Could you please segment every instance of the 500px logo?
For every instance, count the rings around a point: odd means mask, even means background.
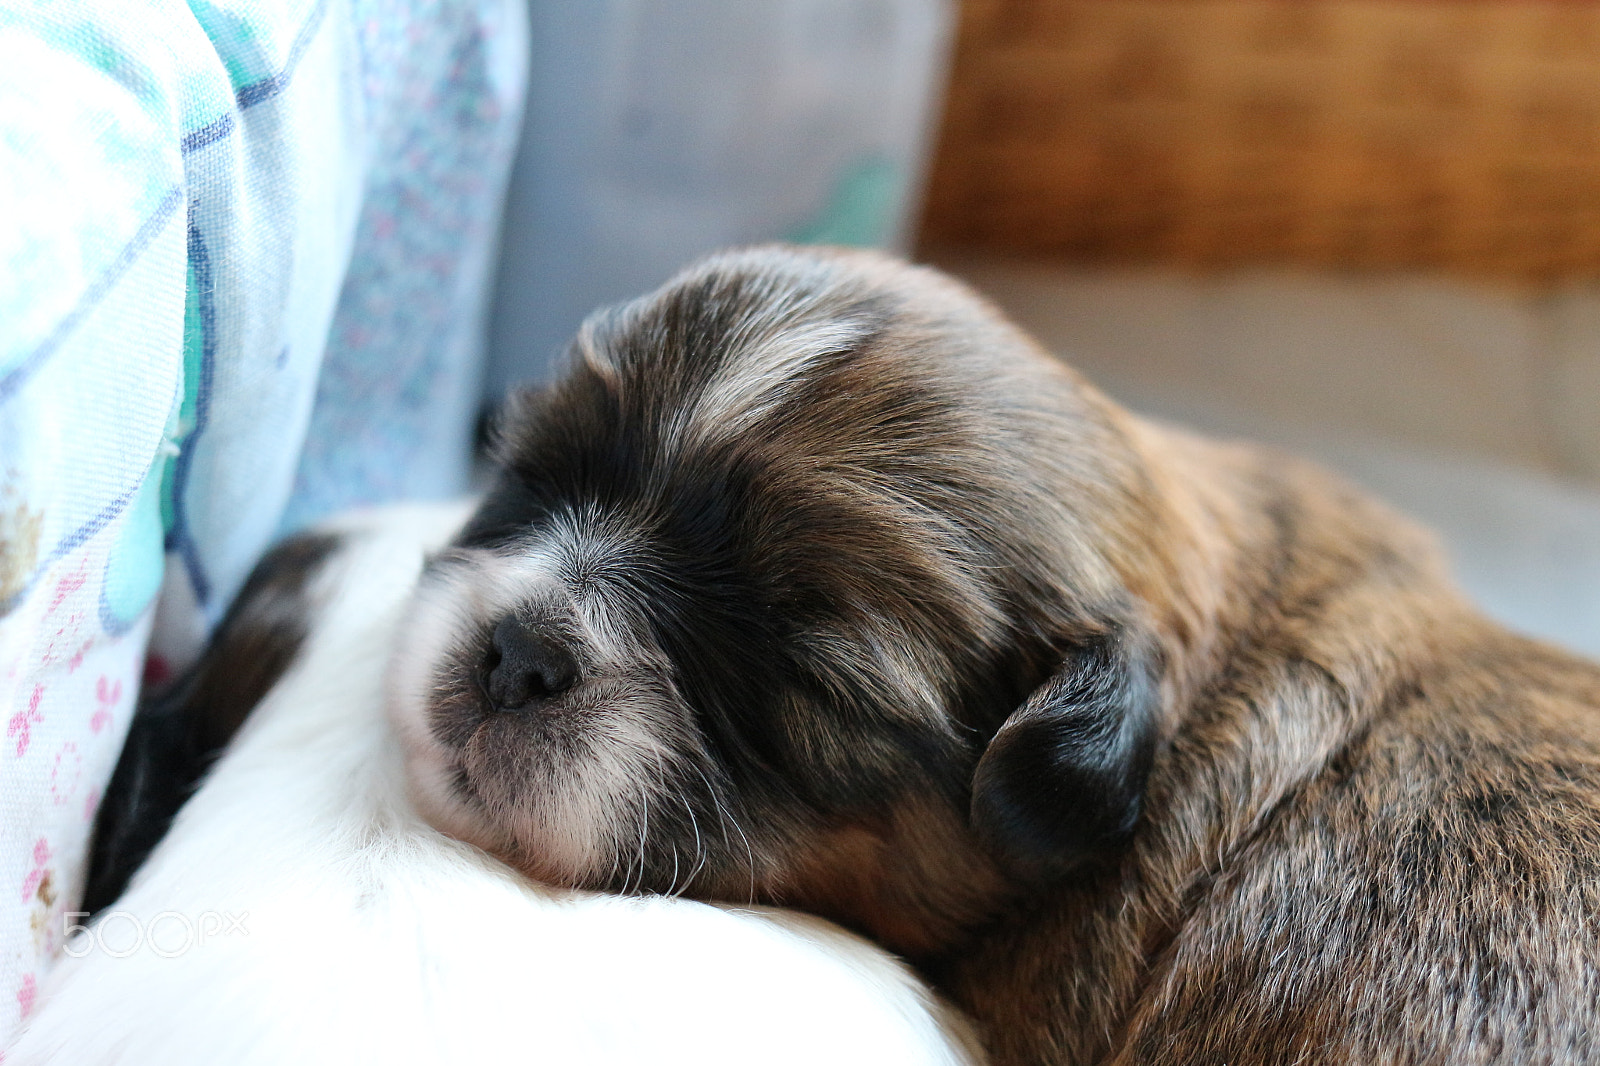
[[[248,935],[246,924],[249,914],[209,911],[202,912],[195,921],[182,912],[162,911],[146,921],[128,911],[114,910],[106,913],[92,925],[81,924],[76,920],[89,917],[89,912],[67,912],[63,914],[64,953],[75,958],[82,957],[97,949],[113,958],[125,958],[145,947],[164,959],[176,957],[215,936]]]

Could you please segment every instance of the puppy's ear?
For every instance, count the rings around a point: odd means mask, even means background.
[[[1125,844],[1137,823],[1158,734],[1160,694],[1154,652],[1124,629],[1080,644],[1068,660],[1005,721],[979,760],[973,784],[972,821],[978,835],[1006,871],[1034,883],[1053,880]]]

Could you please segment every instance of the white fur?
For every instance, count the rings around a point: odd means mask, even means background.
[[[164,918],[166,958],[147,947],[117,959],[90,945],[84,957],[63,959],[44,984],[41,1004],[5,1060],[6,1066],[128,1064],[329,1064],[941,1063],[973,1062],[966,1033],[901,966],[877,949],[816,919],[764,909],[726,909],[680,900],[557,894],[530,884],[500,864],[424,825],[405,800],[401,755],[381,712],[384,660],[425,549],[443,539],[462,515],[451,508],[407,508],[375,513],[345,527],[364,529],[319,583],[326,600],[299,661],[259,708],[114,910],[123,912],[121,935],[170,911],[200,923],[208,912],[241,919],[247,932],[215,935],[184,951],[181,919]]]

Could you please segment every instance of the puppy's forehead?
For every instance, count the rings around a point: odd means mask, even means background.
[[[781,270],[764,265],[703,269],[674,283],[662,292],[592,317],[581,330],[574,348],[583,365],[602,374],[635,416],[656,420],[668,444],[685,445],[730,438],[759,424],[798,382],[823,377],[885,328],[891,319],[890,298],[814,265]]]
[[[662,496],[689,480],[729,489],[761,467],[785,466],[792,473],[804,462],[863,455],[862,447],[891,438],[901,450],[926,451],[965,418],[959,389],[899,341],[901,294],[823,256],[768,252],[717,257],[651,295],[590,317],[576,341],[569,375],[541,394],[530,396],[507,418],[500,450],[502,465],[530,485],[550,485],[566,498],[596,494],[610,504],[647,488]]]

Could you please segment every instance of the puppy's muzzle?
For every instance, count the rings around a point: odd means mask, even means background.
[[[521,713],[535,709],[544,701],[568,691],[578,682],[580,675],[577,659],[556,634],[545,628],[524,620],[513,613],[505,616],[495,626],[480,671],[481,684],[490,705],[495,711]]]

